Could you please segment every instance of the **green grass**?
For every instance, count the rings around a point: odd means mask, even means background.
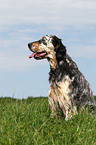
[[[54,119],[50,118],[50,113],[51,113],[48,101],[48,98],[38,97],[40,98],[35,98],[29,97],[31,98],[19,100],[11,98],[2,98],[1,96],[0,101],[0,145],[96,145],[96,113],[95,113],[91,116],[87,111],[80,113],[72,118],[71,120],[66,121],[63,119],[60,120],[55,118]]]

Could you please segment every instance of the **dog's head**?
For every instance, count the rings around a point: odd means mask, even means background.
[[[60,40],[57,36],[53,35],[48,35],[44,36],[38,41],[33,42],[28,44],[29,49],[34,53],[30,56],[28,57],[31,58],[33,57],[38,60],[41,59],[47,58],[49,62],[51,67],[54,68],[55,68],[57,63],[59,63],[62,59],[63,61],[66,55],[66,47],[62,44],[61,39]]]

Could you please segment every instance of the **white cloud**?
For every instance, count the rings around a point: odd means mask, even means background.
[[[45,35],[46,30],[48,33],[50,28],[52,31],[52,34],[55,30],[57,34],[57,36],[59,32],[63,33],[62,30],[67,30],[70,26],[75,29],[73,30],[84,28],[84,30],[89,28],[95,31],[96,31],[94,25],[96,25],[96,0],[65,0],[41,0],[37,1],[33,0],[0,0],[0,32],[2,33],[0,36],[0,69],[3,70],[23,70],[31,66],[33,66],[40,63],[41,65],[40,61],[36,61],[32,60],[32,62],[26,59],[29,52],[27,48],[27,44],[29,41],[33,41],[38,38],[38,35],[33,35],[39,33],[39,36],[44,33]],[[71,53],[74,57],[78,56],[96,58],[96,47],[94,46],[86,46],[84,45],[77,47],[76,44],[73,49],[73,45],[71,49],[72,49]],[[36,25],[35,24],[39,26],[35,28],[31,27],[31,25]],[[43,25],[46,25],[46,28],[49,28],[48,30],[44,29]],[[75,39],[79,39],[73,36],[71,39]],[[42,28],[38,27],[42,24]],[[39,32],[43,30],[43,32]],[[94,43],[95,45],[95,41],[94,39]]]
[[[77,46],[73,46],[70,48],[69,49],[70,54],[74,57],[80,57],[92,59],[96,59],[96,46],[88,45],[89,46],[85,45],[79,45]]]
[[[75,27],[82,25],[92,24],[96,23],[95,14],[96,16],[96,1],[94,0],[72,0],[48,0],[50,1],[45,0],[41,0],[37,1],[33,0],[20,0],[22,1],[16,0],[17,1],[9,0],[3,0],[0,4],[0,24],[1,26],[6,25],[26,24],[32,23],[37,24],[52,24],[56,23],[57,25],[60,24],[64,26],[65,25],[72,25]]]

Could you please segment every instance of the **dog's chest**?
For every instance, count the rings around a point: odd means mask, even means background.
[[[62,81],[58,82],[51,82],[49,88],[48,96],[52,98],[57,100],[60,99],[61,100],[62,99],[68,101],[70,100],[69,95],[70,91],[71,91],[69,87],[71,81],[69,77],[67,75]]]

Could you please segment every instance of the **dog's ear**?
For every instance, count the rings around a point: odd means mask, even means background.
[[[61,60],[65,60],[66,56],[66,48],[62,43],[61,39],[57,38],[59,37],[54,36],[53,39],[54,50],[56,53],[56,58],[59,63]]]
[[[56,36],[54,34],[52,41],[52,42],[54,46],[54,47],[55,52],[57,48],[58,50],[58,48],[61,44],[61,39],[60,39]]]

